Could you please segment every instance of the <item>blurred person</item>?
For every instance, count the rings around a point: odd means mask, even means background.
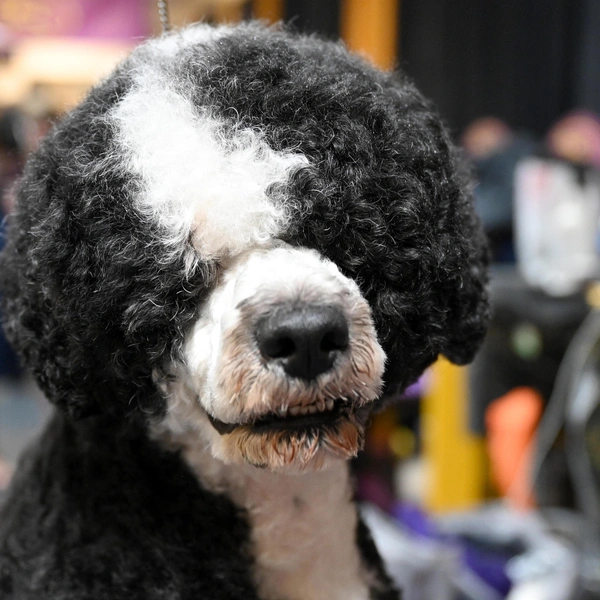
[[[0,250],[4,244],[4,235],[5,217],[10,212],[12,205],[11,197],[13,185],[21,171],[24,158],[25,135],[24,116],[17,108],[9,108],[0,114]],[[18,359],[6,340],[2,331],[0,329],[0,378],[14,380],[19,379],[21,372]],[[12,469],[0,453],[0,492],[7,488],[12,474]]]
[[[0,113],[0,209],[3,217],[10,212],[11,204],[10,197],[12,186],[20,173],[24,162],[26,129],[24,115],[16,108],[9,108]]]
[[[536,151],[536,145],[533,139],[525,133],[515,132],[506,122],[494,117],[482,117],[473,121],[464,131],[461,142],[473,165],[478,183],[474,191],[475,207],[482,220],[491,245],[492,254],[494,262],[514,263],[513,234],[513,213],[514,175],[517,164],[525,157],[530,155]]]
[[[12,208],[12,193],[13,185],[21,171],[24,159],[25,137],[25,129],[24,116],[17,108],[8,108],[0,116],[0,248],[4,246],[4,236],[5,218]],[[0,377],[7,377],[18,378],[20,374],[18,359],[6,341],[3,335],[0,331]]]
[[[547,137],[547,144],[550,151],[556,157],[582,165],[592,166],[600,171],[600,117],[588,111],[579,110],[569,113],[556,122],[549,131]]]

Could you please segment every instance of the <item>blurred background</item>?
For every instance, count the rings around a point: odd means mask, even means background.
[[[493,263],[491,289],[495,314],[483,348],[472,367],[460,369],[441,360],[371,423],[365,450],[354,466],[362,508],[392,574],[405,588],[408,600],[541,600],[600,599],[600,208],[600,2],[594,0],[212,0],[168,0],[167,13],[172,28],[198,21],[233,22],[255,17],[338,40],[383,69],[401,69],[434,102],[473,167],[475,204],[490,238]],[[28,153],[35,148],[41,136],[137,43],[162,31],[160,13],[155,0],[0,0],[0,213],[9,214],[13,202],[12,189]],[[0,503],[20,453],[44,423],[51,410],[0,335]]]

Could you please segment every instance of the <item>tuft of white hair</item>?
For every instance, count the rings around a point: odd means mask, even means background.
[[[300,153],[275,151],[266,142],[261,130],[244,128],[211,116],[209,108],[196,108],[191,101],[192,89],[186,90],[180,81],[175,82],[164,65],[148,63],[147,49],[145,62],[136,67],[133,87],[107,116],[114,126],[117,146],[124,158],[124,168],[141,182],[133,203],[139,211],[157,224],[164,233],[164,242],[173,251],[182,251],[190,240],[202,259],[209,260],[228,255],[235,255],[251,247],[260,246],[277,237],[289,226],[292,211],[284,202],[283,191],[292,174],[309,163],[307,158]],[[176,52],[174,42],[166,46],[165,51],[172,57]],[[212,37],[198,33],[186,43]],[[178,43],[181,48],[186,45],[183,37]],[[159,39],[155,49],[162,50]]]

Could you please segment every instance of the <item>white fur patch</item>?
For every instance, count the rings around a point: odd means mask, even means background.
[[[239,506],[246,510],[251,527],[252,553],[255,559],[254,577],[262,597],[268,600],[367,600],[370,596],[369,587],[376,581],[362,562],[356,541],[357,519],[356,507],[353,501],[347,463],[339,461],[321,472],[289,475],[257,469],[249,465],[228,465],[212,457],[209,439],[216,434],[207,420],[190,422],[180,410],[184,406],[175,400],[167,423],[155,427],[154,436],[163,445],[183,450],[182,455],[205,487],[213,492],[225,494]]]
[[[263,244],[285,231],[291,218],[290,210],[278,193],[294,172],[309,163],[304,155],[274,151],[269,147],[260,131],[235,127],[211,115],[208,109],[199,109],[192,104],[190,84],[182,81],[173,82],[168,60],[187,44],[212,41],[227,31],[198,27],[173,38],[163,38],[147,46],[135,71],[133,88],[110,113],[109,118],[114,125],[117,143],[125,159],[125,169],[141,180],[141,189],[134,200],[137,209],[158,224],[164,232],[164,241],[173,251],[181,251],[190,239],[203,260],[238,254],[248,248]],[[154,47],[158,51],[156,63],[149,61]]]

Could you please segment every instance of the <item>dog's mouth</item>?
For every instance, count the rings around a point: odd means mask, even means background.
[[[335,460],[347,460],[355,456],[364,443],[364,434],[373,403],[359,398],[339,398],[334,400],[313,402],[309,404],[277,409],[250,419],[234,423],[225,423],[213,417],[209,417],[211,425],[220,434],[219,452],[226,462],[235,462],[240,459],[254,466],[278,471],[282,470],[291,471],[319,470]]]
[[[365,405],[357,409],[357,404],[344,398],[333,400],[321,401],[305,406],[297,406],[275,412],[271,412],[247,422],[233,423],[225,423],[208,414],[211,425],[222,435],[232,433],[239,428],[248,427],[255,433],[295,432],[300,433],[333,428],[343,421],[350,421],[364,425],[370,408]]]

